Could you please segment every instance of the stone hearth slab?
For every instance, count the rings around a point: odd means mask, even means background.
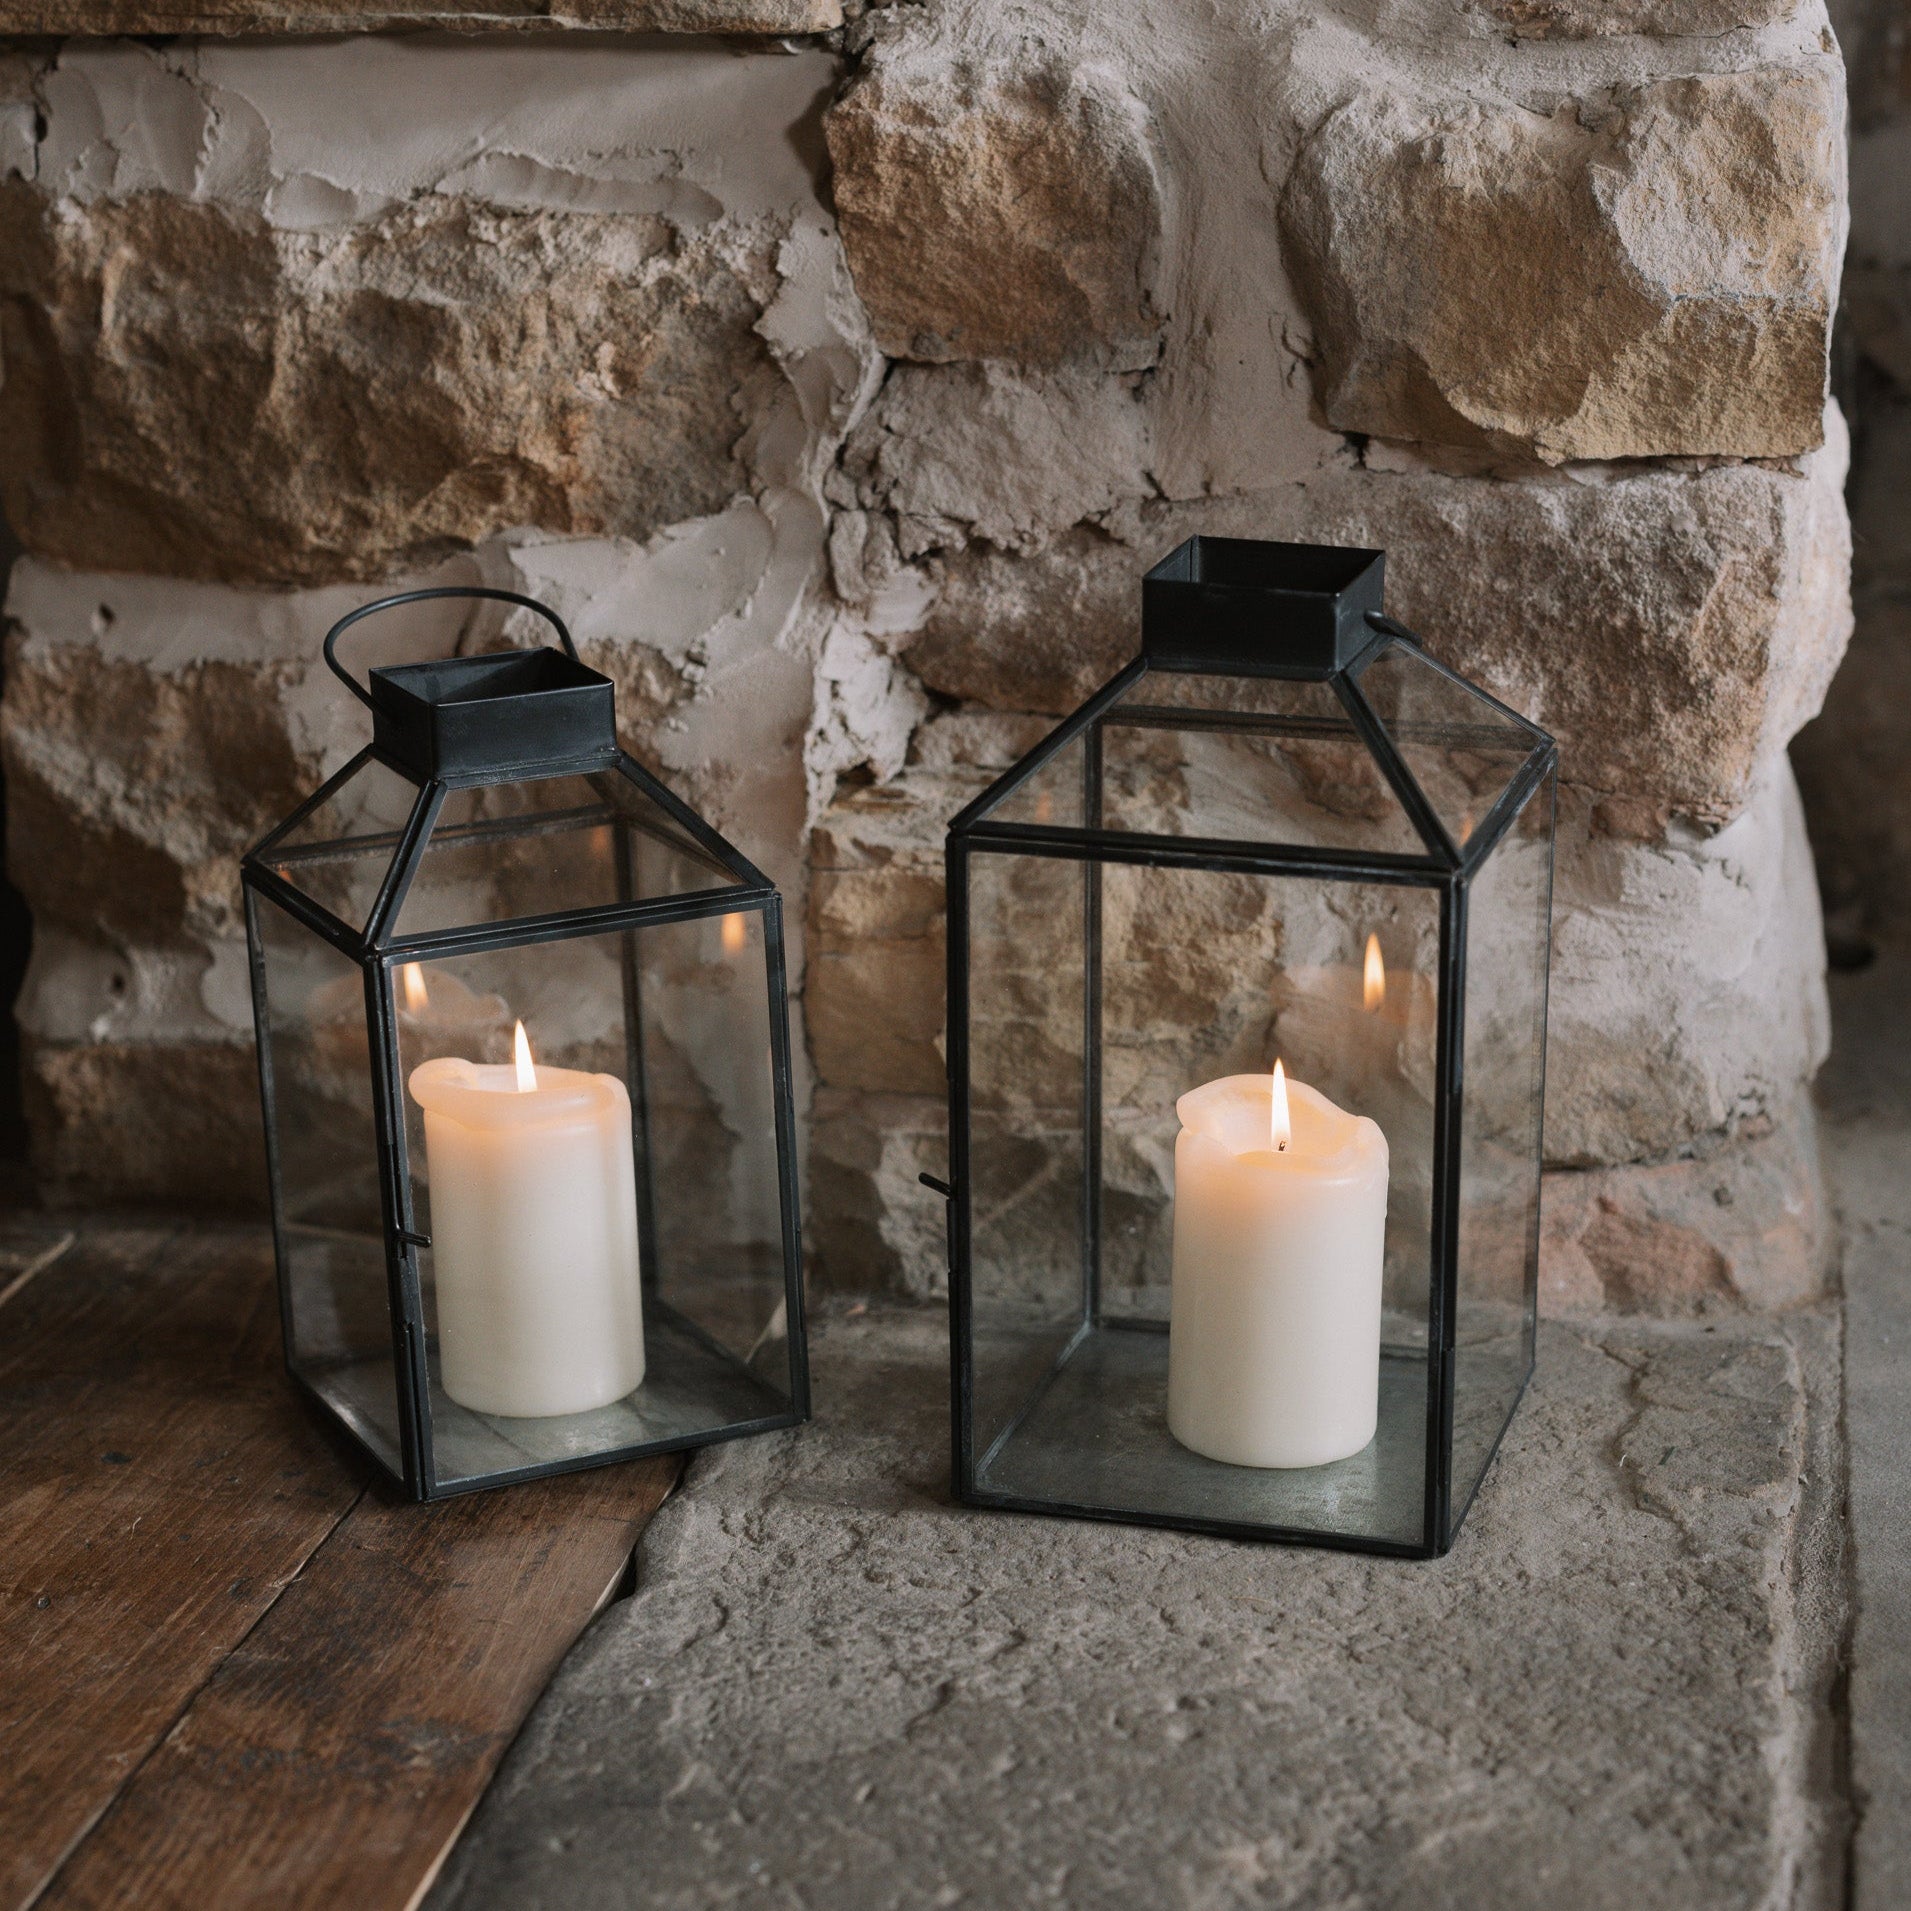
[[[1907,1040],[1907,1002],[1911,1002],[1911,959],[1901,954],[1831,981],[1839,1041],[1820,1088],[1827,1118],[1828,1159],[1844,1237],[1845,1380],[1850,1480],[1849,1506],[1854,1618],[1850,1656],[1851,1776],[1857,1820],[1853,1848],[1854,1905],[1861,1911],[1911,1905],[1911,1426],[1904,1407],[1911,1390],[1911,1041]]]
[[[1674,1327],[1632,1321],[1545,1327],[1538,1378],[1451,1556],[1409,1565],[1114,1526],[957,1510],[946,1498],[946,1336],[940,1309],[830,1314],[816,1335],[818,1422],[798,1434],[711,1451],[648,1531],[636,1597],[608,1613],[569,1660],[529,1723],[431,1900],[438,1911],[732,1906],[1459,1906],[1815,1905],[1839,1900],[1843,1819],[1832,1790],[1831,1674],[1844,1613],[1838,1564],[1835,1324],[1825,1313]]]

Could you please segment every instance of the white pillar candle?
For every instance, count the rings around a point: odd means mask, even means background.
[[[1249,1467],[1309,1467],[1348,1457],[1371,1442],[1377,1427],[1382,1281],[1389,1162],[1386,1139],[1371,1119],[1346,1113],[1305,1083],[1284,1084],[1279,1076],[1230,1076],[1193,1089],[1176,1102],[1182,1129],[1176,1140],[1168,1418],[1175,1439],[1205,1457]]]
[[[424,1112],[442,1384],[452,1399],[476,1411],[512,1418],[578,1413],[617,1401],[641,1384],[645,1370],[630,1103],[624,1085],[611,1075],[534,1066],[520,1023],[517,1064],[482,1065],[448,1057],[426,1061],[410,1074],[410,1091]]]

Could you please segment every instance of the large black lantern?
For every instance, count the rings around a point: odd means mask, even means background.
[[[243,876],[286,1354],[291,1373],[418,1500],[789,1425],[808,1415],[780,896],[765,876],[617,745],[612,682],[582,665],[561,621],[514,592],[455,588],[390,597],[344,618],[325,639],[325,659],[372,712],[373,741],[243,859]],[[539,613],[563,643],[371,670],[365,690],[337,662],[338,635],[370,612],[439,597],[493,599]]]
[[[948,838],[951,1272],[956,1492],[973,1505],[1109,1518],[1419,1557],[1447,1550],[1533,1367],[1556,748],[1547,735],[1437,662],[1383,610],[1381,552],[1195,537],[1146,575],[1142,655],[951,823]]]

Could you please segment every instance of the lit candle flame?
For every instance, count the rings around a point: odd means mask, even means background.
[[[430,1000],[421,965],[415,961],[404,965],[402,970],[406,1008],[412,1015],[420,1015],[429,1010]]]
[[[535,1092],[538,1083],[529,1042],[523,1023],[519,1019],[515,1029],[515,1054],[517,1091],[521,1093]]]
[[[1272,1075],[1272,1088],[1270,1108],[1270,1122],[1272,1146],[1278,1152],[1286,1152],[1291,1142],[1291,1123],[1283,1067],[1277,1058]]]
[[[1371,933],[1366,941],[1363,980],[1363,999],[1365,1011],[1372,1013],[1380,1007],[1385,997],[1386,976],[1377,934]]]
[[[739,911],[724,915],[721,925],[721,945],[725,956],[735,956],[743,952],[747,937],[747,928],[743,914]]]

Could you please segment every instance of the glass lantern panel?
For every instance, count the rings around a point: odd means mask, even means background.
[[[737,886],[740,881],[631,779],[610,771],[456,789],[448,793],[398,913],[397,936],[414,938],[448,928],[614,905],[621,902]]]
[[[1035,1400],[1084,1327],[1087,1309],[1082,1245],[1087,1196],[1084,1102],[1085,963],[1084,911],[1089,865],[1035,857],[974,853],[969,858],[969,1206],[971,1239],[972,1431],[980,1473],[986,1477],[997,1445]]]
[[[1088,730],[1072,738],[991,807],[986,814],[988,821],[1076,829],[1084,827]]]
[[[1015,866],[1023,859],[976,856],[971,902],[972,1239],[979,1488],[1006,1497],[1129,1513],[1418,1543],[1423,1536],[1439,910],[1436,891],[1116,864]],[[1213,1079],[1268,1070],[1278,1054],[1291,1076],[1382,1127],[1390,1166],[1382,1282],[1379,1434],[1360,1454],[1328,1465],[1284,1470],[1223,1464],[1180,1445],[1166,1420],[1178,1096]],[[1038,1296],[1014,1360],[984,1331],[1012,1294]],[[1083,1066],[1082,1027],[1099,1029],[1094,1069]],[[1085,910],[1099,926],[1098,946],[1081,932]]]
[[[1542,741],[1483,695],[1434,664],[1420,650],[1396,640],[1387,645],[1358,675],[1358,686],[1457,847],[1464,848],[1495,802]]]
[[[1426,846],[1330,684],[1323,681],[1246,678],[1150,671],[1101,719],[1101,824],[1113,830],[1303,847],[1424,855]]]
[[[403,1473],[363,970],[263,897],[252,900],[265,970],[266,1032],[271,1070],[275,1213],[283,1259],[291,1366],[400,1478]]]
[[[420,793],[421,787],[369,756],[339,787],[275,845],[266,861],[277,873],[353,929],[364,929]]]
[[[395,966],[394,989],[415,1229],[435,1243],[417,1253],[427,1322],[435,1479],[442,1487],[643,1446],[674,1444],[790,1414],[792,1397],[767,966],[760,909]],[[494,1065],[493,1092],[516,1102],[513,1027],[522,1019],[543,1090],[560,1089],[555,1070],[598,1078],[601,1099],[583,1134],[546,1159],[519,1155],[509,1133],[477,1137],[496,1152],[477,1163],[432,1158],[412,1074],[424,1062],[446,1057]],[[641,1296],[641,1378],[633,1339],[617,1342],[629,1324],[627,1229],[634,1211]],[[513,1294],[529,1295],[526,1339],[499,1330]],[[468,1218],[473,1200],[486,1205],[475,1261]],[[524,1246],[492,1253],[522,1227]],[[445,1213],[446,1187],[463,1206]]]
[[[1547,971],[1552,873],[1553,779],[1548,777],[1468,886],[1466,956],[1466,1025],[1457,1286],[1452,1508],[1456,1523],[1473,1494],[1534,1362]]]

